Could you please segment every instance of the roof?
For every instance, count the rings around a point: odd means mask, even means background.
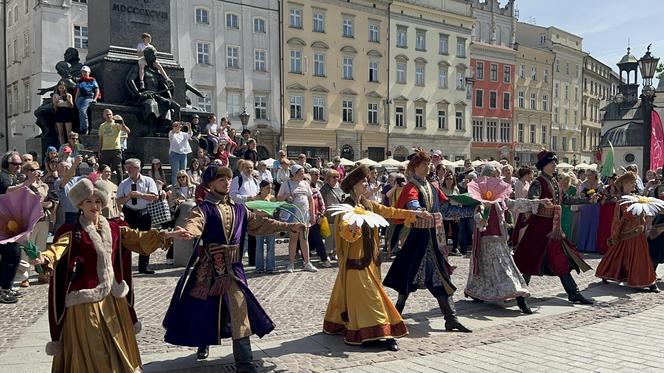
[[[603,135],[600,143],[600,147],[608,147],[610,142],[615,147],[638,147],[643,146],[643,124],[635,121],[630,121],[622,125],[613,128],[609,130]]]
[[[622,57],[622,58],[618,64],[629,63],[638,63],[638,59],[636,59],[636,57],[630,53],[630,48],[627,49],[627,54]]]

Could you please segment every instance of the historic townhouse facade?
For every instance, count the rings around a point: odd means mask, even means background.
[[[205,97],[201,98],[189,93],[192,105],[217,114],[217,118],[228,117],[235,128],[241,128],[239,116],[245,108],[250,117],[247,127],[252,130],[260,145],[259,151],[264,155],[274,156],[279,144],[279,134],[281,130],[280,66],[279,21],[279,2],[275,0],[245,0],[241,2],[212,0],[171,1],[171,30],[173,56],[184,68],[186,80],[202,92]]]
[[[612,96],[611,91],[612,87],[611,77],[612,69],[592,56],[589,55],[584,58],[583,71],[583,118],[581,130],[581,153],[580,162],[584,162],[589,164],[596,162],[595,156],[599,148],[601,137],[601,110],[608,102]]]
[[[513,121],[514,107],[514,73],[516,54],[514,49],[515,39],[514,29],[516,20],[514,2],[510,0],[501,8],[497,0],[489,0],[485,2],[473,0],[472,4],[474,20],[473,39],[471,46],[471,66],[474,76],[472,100],[472,142],[470,154],[471,158],[514,160],[514,125]]]
[[[545,50],[532,48],[517,44],[516,48],[517,52],[516,59],[514,111],[515,164],[533,164],[537,162],[536,155],[542,147],[549,148],[550,142],[552,115],[552,70],[555,57],[552,52]]]
[[[367,157],[379,161],[385,158],[387,143],[387,126],[384,106],[388,91],[387,76],[388,34],[387,1],[360,1],[346,2],[329,0],[293,1],[283,1],[282,10],[282,62],[283,110],[284,122],[282,146],[292,158],[303,152],[309,158],[318,156],[327,159],[339,155],[351,160]]]
[[[464,159],[469,152],[470,125],[469,84],[470,70],[469,47],[473,20],[470,6],[462,1],[394,1],[390,9],[390,46],[389,71],[390,95],[388,124],[389,128],[389,148],[395,159],[402,160],[417,146],[427,150],[440,149],[449,160]]]
[[[555,27],[545,27],[519,22],[517,26],[517,39],[520,45],[552,51],[555,56],[552,73],[553,85],[553,98],[552,103],[553,117],[551,135],[550,148],[557,152],[561,162],[571,163],[580,161],[582,109],[582,71],[584,58],[588,54],[582,51],[582,38]]]

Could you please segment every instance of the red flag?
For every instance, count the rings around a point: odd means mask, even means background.
[[[664,130],[661,119],[656,110],[652,110],[651,119],[652,126],[651,133],[651,140],[650,167],[649,169],[653,170],[664,166]]]

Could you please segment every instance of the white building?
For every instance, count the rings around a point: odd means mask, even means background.
[[[217,113],[217,117],[228,116],[236,128],[240,128],[239,114],[245,106],[250,116],[249,129],[259,128],[259,142],[266,145],[269,154],[273,155],[276,140],[280,127],[280,94],[278,0],[250,0],[234,1],[212,0],[190,1],[171,1],[171,34],[172,52],[175,58],[184,68],[187,81],[205,94],[204,100],[190,94],[194,106]],[[72,46],[78,49],[81,61],[85,61],[87,53],[88,17],[87,0],[7,0],[7,48],[8,58],[6,91],[8,100],[10,147],[25,152],[25,140],[40,134],[32,112],[41,104],[41,97],[37,96],[37,88],[53,86],[60,78],[55,69],[55,64],[62,59],[65,50]]]

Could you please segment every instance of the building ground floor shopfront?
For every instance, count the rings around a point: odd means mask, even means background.
[[[308,160],[319,158],[328,161],[337,156],[353,161],[365,158],[369,158],[377,162],[383,161],[386,157],[387,133],[382,131],[361,131],[339,130],[285,128],[283,146],[289,158],[296,158],[300,154],[305,154]]]
[[[514,161],[514,144],[508,143],[488,143],[474,142],[471,144],[470,155],[470,159],[475,160],[479,159],[484,160],[498,160],[507,159],[511,165]]]
[[[414,148],[420,148],[427,151],[440,150],[445,158],[452,161],[467,159],[470,153],[470,138],[459,136],[447,136],[419,134],[415,135],[401,134],[390,134],[389,141],[390,152],[394,159],[400,161],[404,161],[408,155],[412,153]]]

